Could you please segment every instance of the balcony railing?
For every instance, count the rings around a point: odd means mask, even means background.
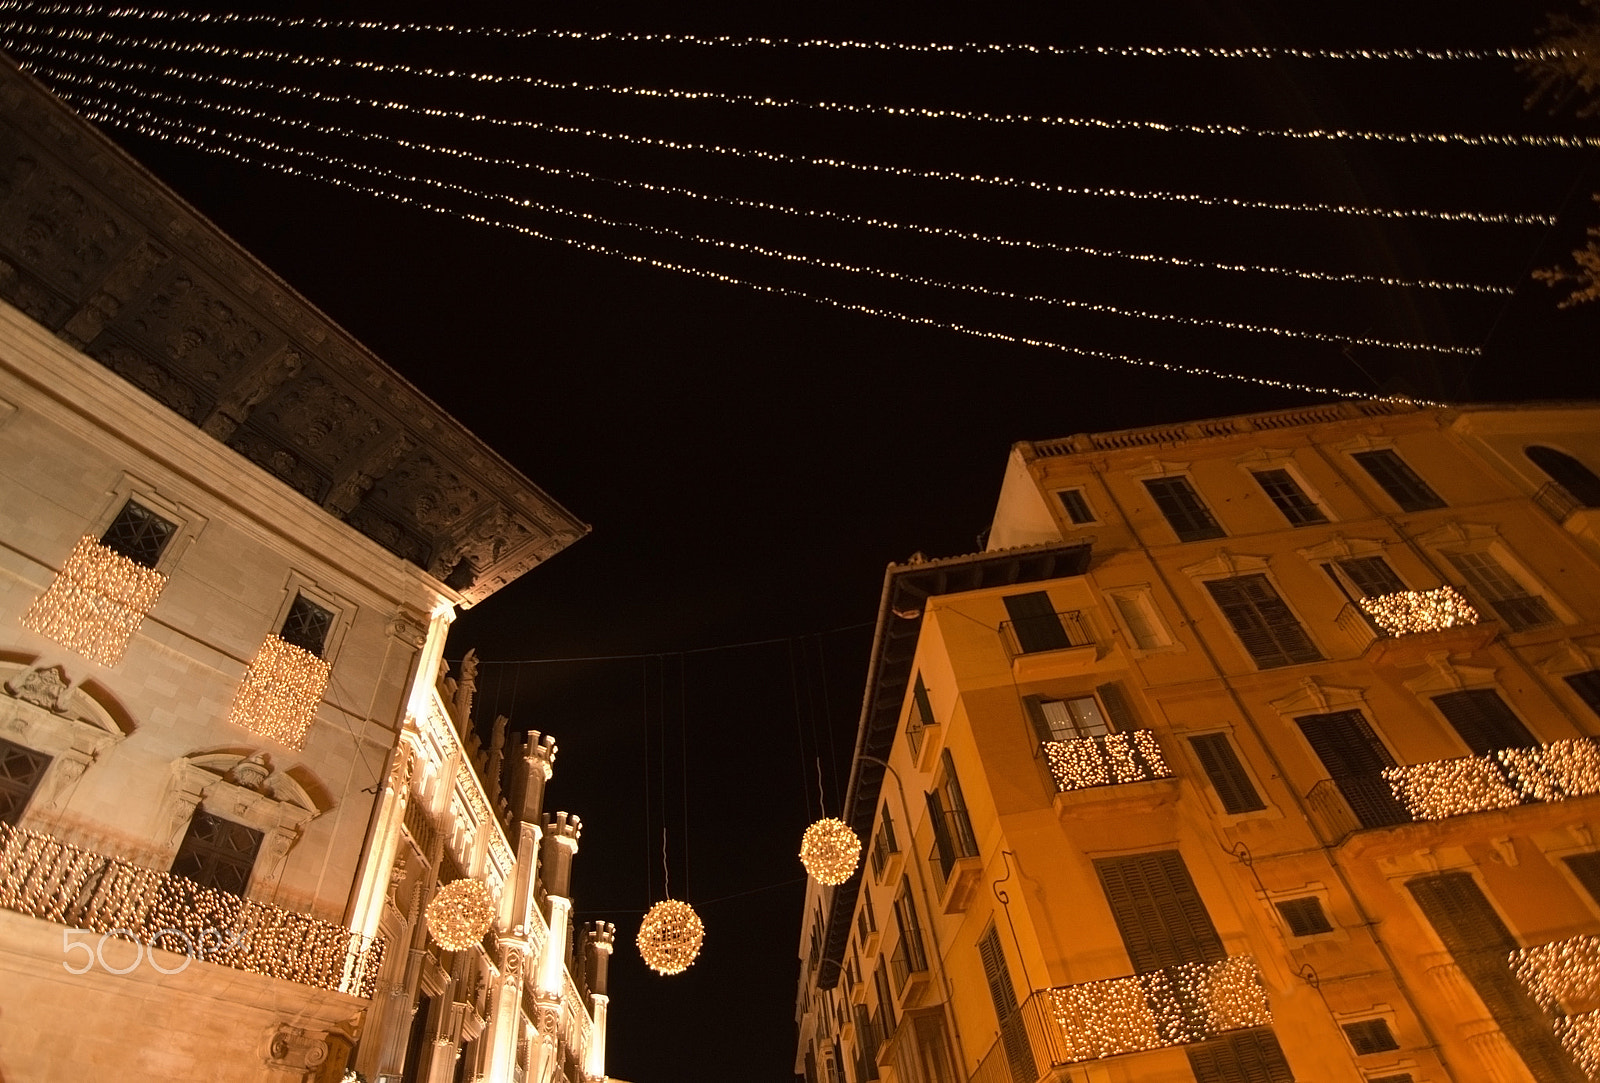
[[[903,993],[906,985],[913,976],[925,974],[928,969],[926,953],[918,930],[913,935],[901,938],[892,952],[890,962],[895,994],[900,997]]]
[[[975,858],[980,854],[968,813],[963,808],[943,811],[934,820],[935,842],[930,858],[942,889],[959,860],[966,858]]]
[[[1053,1069],[1090,1060],[1206,1041],[1225,1032],[1270,1024],[1271,1020],[1265,989],[1253,958],[1235,955],[1215,963],[1183,964],[1146,974],[1047,989],[1033,993],[1001,1028],[1001,1033],[972,1076],[972,1083],[1036,1083]]]
[[[1043,742],[1042,747],[1058,791],[1063,793],[1086,788],[1138,782],[1171,777],[1173,772],[1165,763],[1154,734],[1146,729],[1064,741]]]
[[[1324,780],[1311,789],[1306,798],[1328,841],[1337,843],[1353,831],[1448,818],[1459,815],[1600,794],[1600,741],[1590,738],[1560,740],[1542,746],[1498,750],[1483,756],[1462,757],[1383,769],[1381,774]]]
[[[1582,502],[1563,486],[1555,482],[1549,482],[1534,493],[1534,500],[1543,510],[1559,523],[1564,523],[1568,517],[1583,506]]]
[[[23,914],[244,971],[370,999],[384,952],[384,938],[365,938],[333,923],[203,886],[187,879],[75,847],[52,837],[0,824],[0,906]]]
[[[1000,626],[1002,638],[1010,657],[1087,646],[1095,641],[1081,611],[1063,611],[1019,620],[1003,621]]]

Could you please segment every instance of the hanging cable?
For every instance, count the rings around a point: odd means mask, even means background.
[[[280,86],[263,81],[192,73],[135,62],[119,61],[91,54],[88,58],[67,51],[65,57],[97,63],[114,70],[143,72],[178,79],[268,92],[327,104],[344,103],[433,117],[469,120],[496,125],[679,151],[703,153],[784,164],[797,164],[913,179],[988,185],[1038,193],[1241,209],[1333,215],[1383,219],[1416,219],[1450,222],[1503,225],[1553,225],[1556,219],[1550,215],[1362,207],[1348,205],[1247,199],[1176,192],[1162,192],[1103,187],[1081,187],[1010,177],[890,166],[770,151],[679,141],[521,119],[492,118],[485,115]],[[62,57],[64,53],[28,43],[2,42],[14,53]]]

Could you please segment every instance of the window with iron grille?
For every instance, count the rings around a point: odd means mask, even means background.
[[[1304,937],[1331,932],[1333,928],[1318,897],[1308,896],[1300,898],[1275,901],[1274,905],[1282,917],[1292,936]]]
[[[1260,811],[1266,807],[1255,788],[1226,733],[1214,733],[1189,738],[1192,747],[1226,812],[1232,814]]]
[[[1363,827],[1372,828],[1408,822],[1410,817],[1382,774],[1383,770],[1397,765],[1395,759],[1359,710],[1347,710],[1296,717],[1295,721],[1342,796]]]
[[[1383,1019],[1369,1019],[1340,1025],[1356,1055],[1367,1055],[1395,1050],[1399,1048],[1399,1044],[1393,1035],[1387,1021]]]
[[[1145,479],[1143,483],[1155,501],[1159,509],[1180,540],[1185,542],[1225,537],[1225,533],[1212,515],[1187,477]]]
[[[171,873],[210,887],[242,897],[246,892],[263,836],[262,832],[197,809],[171,868]]]
[[[1564,679],[1573,690],[1594,713],[1600,716],[1600,670],[1591,670],[1584,672],[1568,675]]]
[[[130,498],[101,536],[100,544],[147,568],[155,568],[164,549],[176,531],[176,525]]]
[[[1083,524],[1095,522],[1095,517],[1081,489],[1060,490],[1057,495],[1070,520],[1075,524]]]
[[[900,852],[896,838],[893,823],[887,805],[882,809],[880,822],[870,852],[870,860],[875,877],[881,880],[890,857]]]
[[[1444,500],[1406,464],[1394,450],[1380,450],[1354,453],[1353,458],[1359,464],[1402,510],[1412,512],[1446,507]]]
[[[285,618],[279,634],[283,640],[312,654],[322,656],[334,618],[334,613],[307,598],[304,594],[297,594]]]
[[[1515,631],[1543,627],[1557,623],[1556,618],[1543,597],[1529,593],[1522,583],[1507,571],[1491,553],[1483,551],[1445,553],[1446,557],[1465,579],[1472,592],[1485,602],[1508,627]]]
[[[51,756],[0,737],[0,822],[13,826],[17,825],[52,760]]]
[[[1254,477],[1265,493],[1292,526],[1303,526],[1328,522],[1326,513],[1304,491],[1287,469],[1270,469],[1252,472]]]
[[[1532,747],[1537,741],[1494,689],[1472,689],[1442,694],[1431,697],[1433,702],[1475,755],[1484,755],[1502,749]]]
[[[908,974],[926,971],[927,961],[922,932],[908,878],[903,875],[901,885],[894,902],[894,915],[901,948],[905,955],[905,964]]]
[[[1205,581],[1204,585],[1258,667],[1264,669],[1323,660],[1320,652],[1293,613],[1264,574],[1256,573],[1222,579]]]

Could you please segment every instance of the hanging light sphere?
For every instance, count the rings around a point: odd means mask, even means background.
[[[855,872],[862,848],[859,838],[847,824],[836,818],[825,818],[812,824],[804,833],[799,856],[808,873],[823,885],[832,886],[843,883]]]
[[[652,906],[643,919],[637,938],[640,953],[647,965],[662,975],[672,975],[680,973],[693,963],[703,942],[704,930],[702,922],[688,904],[677,900],[668,899]]]
[[[435,941],[446,950],[455,951],[465,950],[478,942],[491,926],[494,916],[494,902],[487,887],[480,881],[460,878],[438,891],[425,910],[426,924]]]

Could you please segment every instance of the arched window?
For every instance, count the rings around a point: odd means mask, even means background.
[[[1549,447],[1534,445],[1524,449],[1529,459],[1565,490],[1583,507],[1600,507],[1600,477],[1575,458],[1567,454]]]

